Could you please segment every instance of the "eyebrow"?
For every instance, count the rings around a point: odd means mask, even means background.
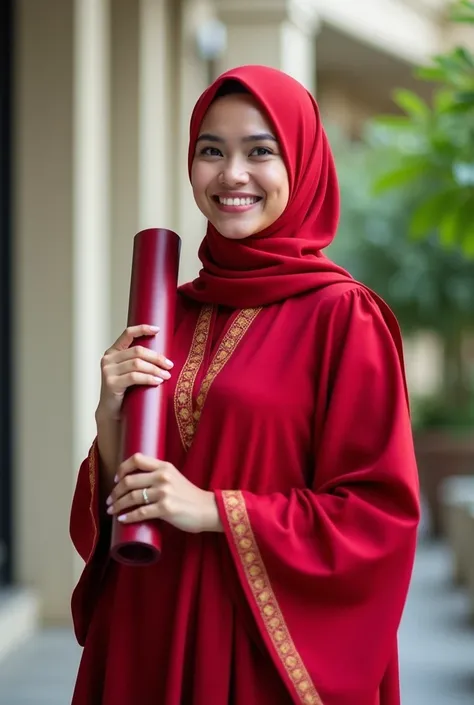
[[[275,136],[270,133],[260,133],[258,134],[250,135],[243,138],[243,142],[272,141],[277,142],[278,141]],[[221,144],[226,142],[224,139],[215,135],[208,133],[203,133],[198,137],[197,142],[203,141],[207,141]]]

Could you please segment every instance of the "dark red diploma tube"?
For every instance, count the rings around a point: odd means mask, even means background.
[[[161,329],[156,336],[144,337],[135,340],[133,345],[141,345],[170,357],[174,328],[181,240],[177,234],[169,229],[145,229],[134,236],[134,243],[129,301],[128,326],[144,324],[157,326]],[[123,400],[121,422],[121,436],[119,464],[137,452],[160,459],[165,460],[166,425],[168,392],[166,382],[156,387],[138,385],[128,389]],[[118,562],[129,565],[148,565],[157,561],[161,554],[161,533],[158,521],[146,521],[125,525],[120,523],[115,516],[112,522],[111,555]]]

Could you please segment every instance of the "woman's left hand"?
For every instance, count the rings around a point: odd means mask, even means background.
[[[221,532],[222,528],[214,493],[200,489],[190,482],[172,464],[138,453],[129,458],[120,465],[116,478],[116,485],[107,500],[107,513],[111,515],[119,515],[118,520],[127,524],[145,520],[158,519],[164,520],[179,529],[191,533],[197,533],[206,531]]]

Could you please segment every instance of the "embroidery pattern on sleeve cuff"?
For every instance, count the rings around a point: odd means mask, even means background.
[[[292,639],[275,595],[252,529],[242,493],[238,491],[223,491],[222,494],[227,517],[237,551],[261,618],[275,650],[303,705],[323,705],[317,691]]]

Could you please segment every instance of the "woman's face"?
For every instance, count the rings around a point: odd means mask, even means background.
[[[276,221],[286,208],[289,197],[289,179],[274,129],[254,98],[249,95],[236,94],[220,98],[211,105],[201,126],[192,166],[191,180],[195,200],[200,210],[222,236],[231,239],[242,239],[262,231]]]

